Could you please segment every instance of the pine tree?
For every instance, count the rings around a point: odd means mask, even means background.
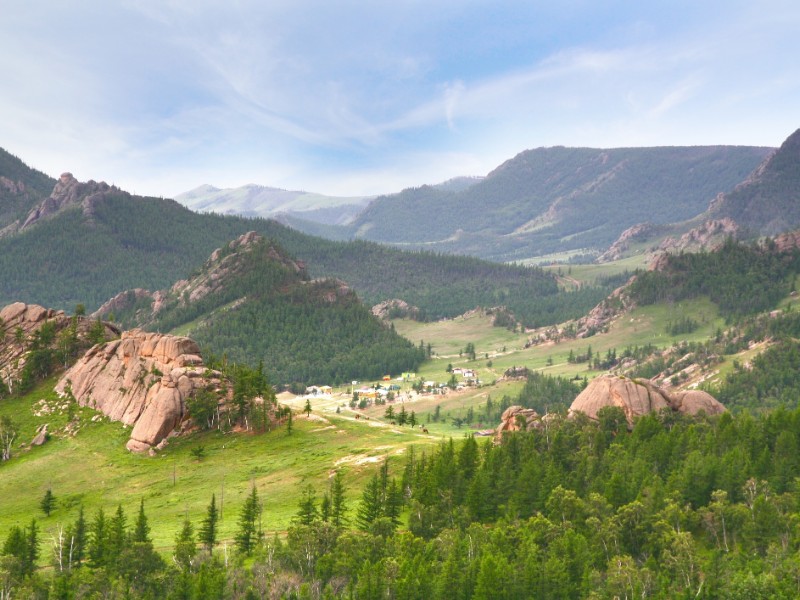
[[[103,510],[101,506],[98,510],[91,525],[88,552],[89,558],[93,567],[98,568],[106,565],[108,557],[109,531],[109,527]]]
[[[79,509],[79,516],[69,532],[69,537],[71,541],[72,551],[72,562],[76,565],[80,565],[84,559],[85,555],[86,543],[87,527],[85,518],[83,504]]]
[[[188,570],[191,566],[197,551],[195,542],[194,529],[191,522],[187,516],[184,521],[182,528],[177,535],[175,541],[175,548],[174,557],[177,564],[184,570]]]
[[[342,527],[346,524],[347,520],[346,514],[347,510],[344,493],[343,475],[341,471],[337,471],[331,483],[331,522],[336,527]]]
[[[144,543],[152,543],[149,536],[150,530],[144,510],[143,505],[143,498],[140,502],[140,508],[134,528],[133,537],[133,542]]]
[[[48,487],[40,503],[40,507],[43,512],[49,517],[54,507],[55,503],[55,498],[50,487]]]
[[[239,520],[239,529],[235,538],[237,549],[244,555],[251,555],[257,543],[260,536],[260,532],[257,527],[257,521],[261,511],[261,507],[258,498],[256,487],[253,484],[250,494],[243,505]]]
[[[376,473],[369,481],[362,494],[362,498],[356,516],[356,522],[359,528],[365,531],[369,530],[373,522],[383,515],[383,504],[381,488],[381,483]]]
[[[294,519],[299,523],[307,526],[312,524],[319,518],[319,513],[316,504],[316,495],[312,486],[309,484],[304,488],[298,511]]]
[[[201,525],[198,536],[200,542],[210,553],[217,542],[217,536],[218,512],[216,506],[215,495],[212,493],[212,498],[207,510],[207,514]]]

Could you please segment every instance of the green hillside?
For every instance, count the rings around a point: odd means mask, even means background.
[[[539,298],[555,298],[558,292],[554,278],[537,268],[497,264],[472,258],[441,255],[430,252],[404,252],[368,242],[334,242],[309,236],[268,220],[194,213],[173,201],[135,196],[113,190],[94,203],[91,218],[76,207],[40,222],[20,233],[0,239],[0,304],[19,300],[70,310],[79,302],[92,310],[120,291],[133,288],[162,289],[186,275],[214,250],[251,229],[278,242],[291,254],[308,262],[311,277],[336,277],[348,283],[368,305],[399,297],[421,309],[423,318],[452,317],[479,306],[508,305],[523,323],[556,322],[565,318],[565,314],[554,314],[552,300],[549,308],[538,304]],[[572,305],[571,312],[587,310],[602,292]]]
[[[629,226],[646,221],[658,224],[687,220],[706,210],[711,199],[737,185],[760,163],[769,151],[763,147],[683,147],[598,149],[553,147],[525,151],[496,169],[480,182],[458,192],[429,186],[405,190],[399,194],[377,198],[354,222],[351,229],[356,237],[399,245],[472,255],[498,260],[519,260],[546,254],[581,249],[605,249]]]
[[[790,136],[772,156],[744,183],[727,193],[708,210],[711,218],[730,217],[753,235],[772,235],[796,229],[800,224],[800,129]]]
[[[0,148],[0,238],[2,229],[16,221],[25,218],[30,210],[42,199],[48,196],[56,183],[54,179],[25,165],[21,160]]]
[[[113,309],[115,318],[128,328],[141,325],[152,331],[175,331],[193,338],[216,357],[253,366],[262,363],[273,384],[288,384],[293,382],[338,384],[356,379],[379,379],[384,375],[416,370],[426,357],[425,352],[397,334],[370,312],[342,282],[332,279],[314,280],[275,243],[255,236],[247,236],[224,247],[191,276],[188,282],[180,282],[164,293],[159,312],[152,314],[153,301],[130,294],[130,303],[123,304],[128,296],[118,299]]]

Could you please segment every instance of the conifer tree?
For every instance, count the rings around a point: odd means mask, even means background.
[[[331,491],[330,495],[331,501],[331,523],[337,528],[342,527],[347,523],[347,519],[346,515],[347,509],[345,502],[345,495],[343,479],[343,475],[341,471],[337,471],[331,483]]]
[[[243,505],[239,520],[239,529],[235,538],[237,549],[244,555],[250,555],[257,544],[260,533],[257,523],[261,510],[255,485],[251,486],[251,492]]]
[[[43,512],[49,517],[54,507],[55,503],[55,498],[50,487],[48,487],[40,503],[40,507]]]
[[[140,502],[140,508],[134,528],[133,537],[133,542],[144,543],[152,543],[149,536],[150,530],[144,510],[143,503],[143,498]]]
[[[175,539],[175,546],[174,557],[177,564],[184,570],[189,570],[197,553],[193,526],[187,515],[184,521],[182,528],[177,535]]]
[[[207,510],[207,514],[200,527],[198,538],[201,543],[210,553],[217,542],[217,534],[218,512],[216,506],[215,494],[212,494],[212,498]]]

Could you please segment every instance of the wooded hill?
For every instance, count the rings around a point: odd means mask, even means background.
[[[420,308],[422,318],[454,317],[478,306],[508,305],[524,323],[558,322],[581,314],[599,300],[605,291],[586,291],[560,302],[555,278],[536,268],[498,264],[471,258],[436,254],[431,252],[405,252],[368,242],[334,242],[300,233],[270,220],[193,213],[173,200],[139,197],[112,188],[93,203],[90,218],[76,206],[41,220],[21,232],[0,239],[0,304],[19,300],[69,310],[81,302],[91,311],[122,290],[137,288],[164,289],[196,268],[214,249],[251,230],[278,242],[287,252],[308,263],[311,277],[335,277],[346,281],[369,306],[394,297]]]
[[[368,240],[507,261],[578,249],[606,249],[627,227],[647,221],[658,224],[687,220],[705,211],[712,199],[720,193],[731,190],[753,171],[769,152],[768,148],[713,146],[709,147],[677,147],[598,149],[553,147],[525,151],[501,165],[480,182],[459,191],[430,185],[409,189],[398,194],[376,198],[350,226],[351,235]]]
[[[310,280],[304,266],[291,259],[277,244],[254,234],[247,234],[220,249],[186,281],[180,281],[169,290],[150,297],[132,291],[120,294],[100,312],[103,318],[113,317],[127,328],[141,326],[149,330],[167,332],[179,328],[218,358],[255,366],[261,362],[272,383],[344,383],[358,378],[379,379],[384,375],[416,370],[426,357],[425,351],[403,338],[372,314],[340,280]]]

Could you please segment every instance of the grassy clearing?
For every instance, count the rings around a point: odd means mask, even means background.
[[[66,422],[66,415],[56,413],[37,418],[31,409],[41,397],[51,397],[52,380],[29,395],[0,402],[0,414],[10,414],[21,430],[12,460],[0,466],[0,498],[4,498],[0,521],[0,539],[4,539],[9,525],[25,525],[35,515],[46,537],[58,525],[73,522],[82,503],[89,518],[101,505],[108,513],[121,504],[131,519],[143,498],[158,549],[168,550],[186,513],[197,524],[203,517],[213,492],[223,504],[222,539],[231,540],[237,527],[238,512],[251,485],[255,485],[264,504],[264,526],[267,531],[285,532],[297,510],[302,488],[311,483],[321,496],[329,476],[338,468],[344,469],[351,515],[355,512],[364,482],[385,456],[401,457],[411,444],[426,446],[439,441],[434,435],[425,436],[406,428],[373,427],[328,413],[311,419],[297,415],[291,436],[284,427],[263,435],[207,433],[175,438],[156,458],[132,454],[124,448],[131,430],[104,418],[93,423],[94,410],[80,409],[81,431],[74,437],[62,435],[59,430]],[[50,422],[51,440],[42,447],[19,449],[19,440],[29,443],[38,425]],[[37,507],[49,485],[57,499],[57,508],[48,518]],[[191,452],[202,445],[206,457],[198,461]],[[394,462],[396,473],[401,464],[399,459]]]

